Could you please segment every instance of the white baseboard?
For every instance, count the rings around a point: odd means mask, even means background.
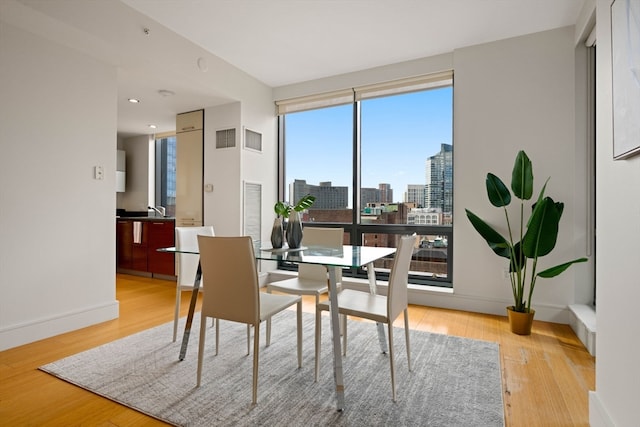
[[[114,301],[103,305],[92,307],[75,312],[71,312],[59,314],[53,317],[40,319],[23,324],[14,325],[0,330],[0,351],[6,350],[12,348],[92,325],[114,319],[119,318],[119,302],[115,299]]]
[[[592,356],[596,357],[596,315],[595,310],[592,306],[576,304],[569,306],[570,314],[569,323],[573,330]]]
[[[413,304],[473,312],[492,314],[507,317],[506,306],[512,305],[512,300],[499,300],[476,295],[464,295],[449,288],[417,285],[409,285],[408,295],[409,303]],[[542,304],[537,304],[535,318],[537,320],[563,324],[569,324],[570,311],[566,305]],[[343,282],[344,287],[366,291],[369,285],[367,279],[345,278]],[[268,272],[268,281],[277,281],[292,277],[296,275],[295,271],[273,270]],[[386,294],[386,282],[378,281],[378,290],[379,294]]]
[[[589,391],[589,421],[590,427],[615,427],[614,423],[601,402],[596,391]]]

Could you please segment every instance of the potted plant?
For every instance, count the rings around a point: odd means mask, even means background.
[[[286,202],[278,201],[274,206],[274,210],[276,214],[276,219],[272,230],[271,239],[273,248],[282,248],[284,241],[283,224],[283,220],[288,219],[286,229],[286,238],[289,248],[299,248],[302,238],[302,224],[298,213],[312,206],[315,201],[315,196],[308,194],[300,199],[294,206]]]
[[[588,261],[583,257],[538,272],[538,258],[550,253],[556,245],[559,228],[559,222],[564,208],[564,204],[544,195],[549,178],[545,182],[532,209],[530,216],[525,223],[525,200],[530,200],[533,194],[533,178],[532,163],[524,151],[519,151],[512,171],[511,188],[514,196],[520,199],[520,220],[513,229],[507,208],[511,201],[511,193],[500,178],[491,173],[487,173],[486,184],[488,199],[493,206],[504,209],[507,234],[506,238],[483,220],[469,210],[465,209],[468,218],[476,230],[496,254],[509,260],[509,274],[514,301],[513,306],[506,307],[512,332],[523,335],[530,335],[534,311],[530,308],[537,278],[552,278],[562,273],[573,264]],[[520,325],[516,324],[518,318],[523,318],[524,324]]]

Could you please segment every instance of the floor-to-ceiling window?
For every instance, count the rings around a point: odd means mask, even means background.
[[[175,216],[176,180],[176,139],[175,135],[160,137],[155,139],[155,196],[156,204],[165,207],[167,216]]]
[[[340,226],[345,228],[345,244],[396,247],[399,236],[415,232],[420,236],[412,257],[410,282],[451,287],[452,256],[453,192],[453,85],[451,72],[435,75],[351,89],[347,91],[280,102],[280,142],[283,161],[281,165],[282,199],[294,203],[305,194],[313,194],[317,201],[303,216],[303,223],[318,226]],[[381,278],[389,271],[391,260],[382,260],[375,266]],[[364,272],[350,272],[361,276]]]

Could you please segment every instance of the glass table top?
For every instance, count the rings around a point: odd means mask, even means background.
[[[315,264],[329,266],[353,268],[358,268],[382,258],[396,253],[396,248],[345,245],[340,248],[333,248],[318,246],[305,246],[295,249],[281,248],[283,249],[261,248],[257,243],[254,249],[256,259],[272,261],[285,261],[306,264]],[[199,254],[198,248],[190,248],[178,250],[175,247],[158,249],[158,251],[165,252]]]

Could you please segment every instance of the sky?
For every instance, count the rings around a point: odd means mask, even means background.
[[[401,201],[408,184],[425,184],[425,163],[427,158],[439,152],[441,143],[452,144],[452,87],[425,91],[368,100],[361,102],[362,158],[361,178],[363,187],[378,188],[378,183],[390,183],[394,194],[394,201]],[[303,179],[315,186],[324,181],[331,181],[334,186],[351,186],[353,131],[353,111],[350,105],[339,106],[286,115],[286,184],[292,183],[294,179]]]

